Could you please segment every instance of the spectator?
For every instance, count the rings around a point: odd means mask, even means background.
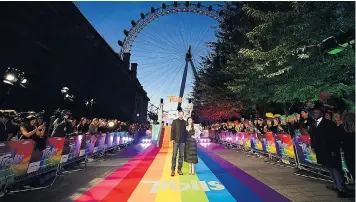
[[[4,113],[1,113],[0,116],[0,142],[4,141],[8,141],[9,140],[17,134],[19,130],[19,127],[11,121],[11,118]]]
[[[46,147],[47,141],[47,137],[45,136],[46,126],[44,122],[42,117],[39,117],[37,118],[36,127],[42,127],[37,131],[39,132],[38,135],[33,136],[33,139],[36,143],[35,149],[37,149],[41,151],[45,149]]]
[[[87,133],[89,129],[89,125],[87,123],[87,119],[84,117],[82,117],[78,126],[77,125],[77,130],[79,134],[83,134]]]
[[[27,117],[25,122],[24,122],[20,128],[20,136],[19,138],[20,140],[25,139],[34,139],[33,137],[34,135],[41,136],[41,132],[40,130],[44,129],[45,126],[43,125],[38,126],[40,127],[36,127],[36,119],[34,116],[30,116],[28,117]]]
[[[326,188],[331,190],[338,191],[338,197],[345,198],[349,197],[347,192],[344,179],[343,174],[341,162],[341,157],[340,153],[341,143],[340,139],[338,135],[336,135],[337,131],[336,124],[329,120],[323,118],[323,113],[321,105],[315,105],[313,111],[313,119],[316,121],[310,133],[311,137],[311,148],[315,151],[318,163],[328,168],[329,171],[334,183],[334,186],[327,186]]]
[[[51,136],[54,137],[65,137],[67,133],[67,128],[71,127],[71,123],[69,123],[68,119],[71,114],[68,112],[63,116],[65,117],[58,117],[53,123],[54,128]]]
[[[89,128],[88,133],[91,134],[96,134],[98,131],[98,122],[99,122],[97,118],[94,118],[89,126]]]
[[[355,178],[355,114],[353,113],[347,113],[343,116],[342,120],[342,124],[339,126],[342,126],[341,131],[342,131],[341,136],[342,148],[344,152],[344,159],[350,173],[352,176],[354,180]]]

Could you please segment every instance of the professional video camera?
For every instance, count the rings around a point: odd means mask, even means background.
[[[4,118],[12,122],[20,124],[24,119],[25,118],[22,113],[18,113],[14,110],[0,110],[0,117]]]
[[[44,110],[40,112],[36,112],[32,111],[28,112],[17,112],[14,110],[0,110],[0,117],[1,117],[5,118],[14,123],[16,124],[14,125],[18,125],[24,122],[27,116],[33,116],[37,118],[42,117],[45,112]]]
[[[70,115],[71,114],[69,110],[66,110],[58,109],[54,111],[53,116],[50,117],[54,119],[60,118],[64,118],[66,115]],[[68,118],[70,118],[69,116]]]

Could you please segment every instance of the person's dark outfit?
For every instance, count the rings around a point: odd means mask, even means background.
[[[339,196],[346,195],[345,185],[342,168],[340,151],[341,145],[340,137],[337,133],[337,128],[335,123],[329,120],[323,119],[325,118],[321,118],[317,120],[313,126],[310,134],[311,138],[311,146],[314,150],[316,154],[317,162],[322,165],[328,168],[331,176],[336,187],[339,191]]]
[[[341,146],[344,152],[344,159],[348,169],[354,180],[355,178],[355,133],[347,133],[344,129],[343,125],[342,124],[338,126],[339,131],[338,136],[340,133],[341,141]]]
[[[192,129],[187,132],[187,134],[185,151],[184,160],[185,162],[190,163],[196,164],[198,163],[197,150],[197,143],[195,139],[196,138],[193,138],[195,134],[195,130],[193,129]]]
[[[87,133],[89,129],[89,125],[87,124],[80,124],[77,126],[77,130],[79,134],[83,134]]]
[[[278,130],[277,126],[272,125],[269,129],[272,133],[276,134],[277,132],[277,128]]]
[[[0,123],[0,142],[7,141],[11,138],[10,135],[16,135],[18,133],[19,129],[16,125],[14,125],[9,119],[5,124],[1,122]]]
[[[54,128],[51,136],[54,137],[65,137],[66,135],[66,130],[68,126],[68,121],[63,118],[58,118],[54,121],[53,126],[54,124]]]
[[[107,133],[108,131],[107,127],[103,126],[99,126],[98,128],[98,132],[101,133]]]
[[[179,151],[178,166],[178,171],[181,171],[183,164],[184,153],[186,137],[187,136],[186,131],[186,126],[187,124],[185,120],[184,120],[177,119],[173,121],[171,131],[171,141],[174,140],[173,148],[172,163],[171,170],[174,171],[175,171],[176,165],[176,158]]]
[[[30,132],[36,129],[36,127],[31,125],[28,123],[21,126],[26,129],[27,132]],[[32,136],[28,137],[25,136],[21,134],[19,134],[19,139],[22,140],[29,139],[33,139],[33,136],[34,136],[37,134],[33,134]]]
[[[288,133],[292,136],[290,137],[294,137],[295,133],[295,129],[296,130],[300,129],[300,127],[298,123],[288,123],[287,127],[288,129]]]
[[[41,138],[41,137],[35,134],[31,136],[33,137],[32,139],[36,142],[35,149],[38,149],[40,151],[44,150],[46,148],[47,142],[47,137],[45,136]],[[29,131],[27,132],[29,132],[33,130],[35,129],[33,129]],[[43,130],[39,130],[40,132]],[[25,129],[27,130],[27,128]]]
[[[256,127],[258,131],[257,133],[264,134],[264,125],[263,124],[259,125],[261,124],[257,124]]]

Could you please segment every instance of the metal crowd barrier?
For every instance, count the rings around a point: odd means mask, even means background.
[[[270,132],[264,134],[248,133],[240,132],[234,133],[227,131],[218,131],[210,130],[209,133],[211,137],[217,137],[219,143],[224,145],[229,148],[248,153],[250,156],[267,158],[266,163],[272,164],[284,167],[296,168],[298,170],[292,174],[295,175],[320,180],[333,182],[326,168],[317,163],[316,154],[311,148],[310,137],[309,135],[303,135],[297,132],[293,138],[288,134],[274,134]],[[353,184],[354,180],[348,170],[343,157],[343,152],[340,150],[342,158],[342,167],[345,174],[346,183]]]
[[[61,137],[56,137],[48,138],[46,149],[42,151],[34,150],[35,142],[31,140],[12,141],[6,142],[0,142],[0,197],[7,193],[14,193],[48,188],[53,185],[57,177],[65,173],[69,173],[77,171],[86,170],[88,159],[103,154],[108,151],[116,151],[123,147],[125,149],[134,143],[134,138],[130,137],[128,132],[115,132],[113,133],[91,135],[81,135]],[[53,172],[53,176],[50,175],[46,175],[47,178],[54,177],[49,185],[38,187],[31,187],[24,189],[12,190],[7,188],[10,186],[30,178]],[[84,163],[84,168],[81,168],[73,170],[66,170],[65,168],[75,163]]]

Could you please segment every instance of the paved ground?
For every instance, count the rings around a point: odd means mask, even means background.
[[[244,153],[226,149],[214,150],[219,155],[232,163],[254,177],[290,199],[297,202],[315,202],[324,201],[322,202],[339,201],[354,201],[354,199],[338,199],[335,193],[326,189],[325,186],[329,184],[319,181],[308,179],[293,175],[293,169],[280,167],[265,163],[263,159],[249,157]],[[133,154],[130,152],[119,152],[113,155],[108,155],[97,161],[89,163],[88,168],[86,172],[79,172],[59,177],[54,186],[49,189],[5,196],[0,201],[17,201],[36,202],[40,201],[63,202],[71,201],[75,198],[83,193],[106,176],[128,161]]]
[[[330,185],[330,183],[306,178],[294,175],[293,172],[296,171],[292,168],[286,168],[273,165],[265,163],[265,160],[260,158],[251,157],[246,154],[242,152],[238,152],[234,150],[222,149],[224,150],[215,150],[216,153],[223,158],[229,161],[252,176],[265,184],[269,186],[281,194],[285,196],[294,202],[340,202],[344,202],[355,201],[355,198],[349,199],[339,199],[336,195],[336,193],[325,188],[326,185]],[[349,187],[352,189],[354,187]]]

